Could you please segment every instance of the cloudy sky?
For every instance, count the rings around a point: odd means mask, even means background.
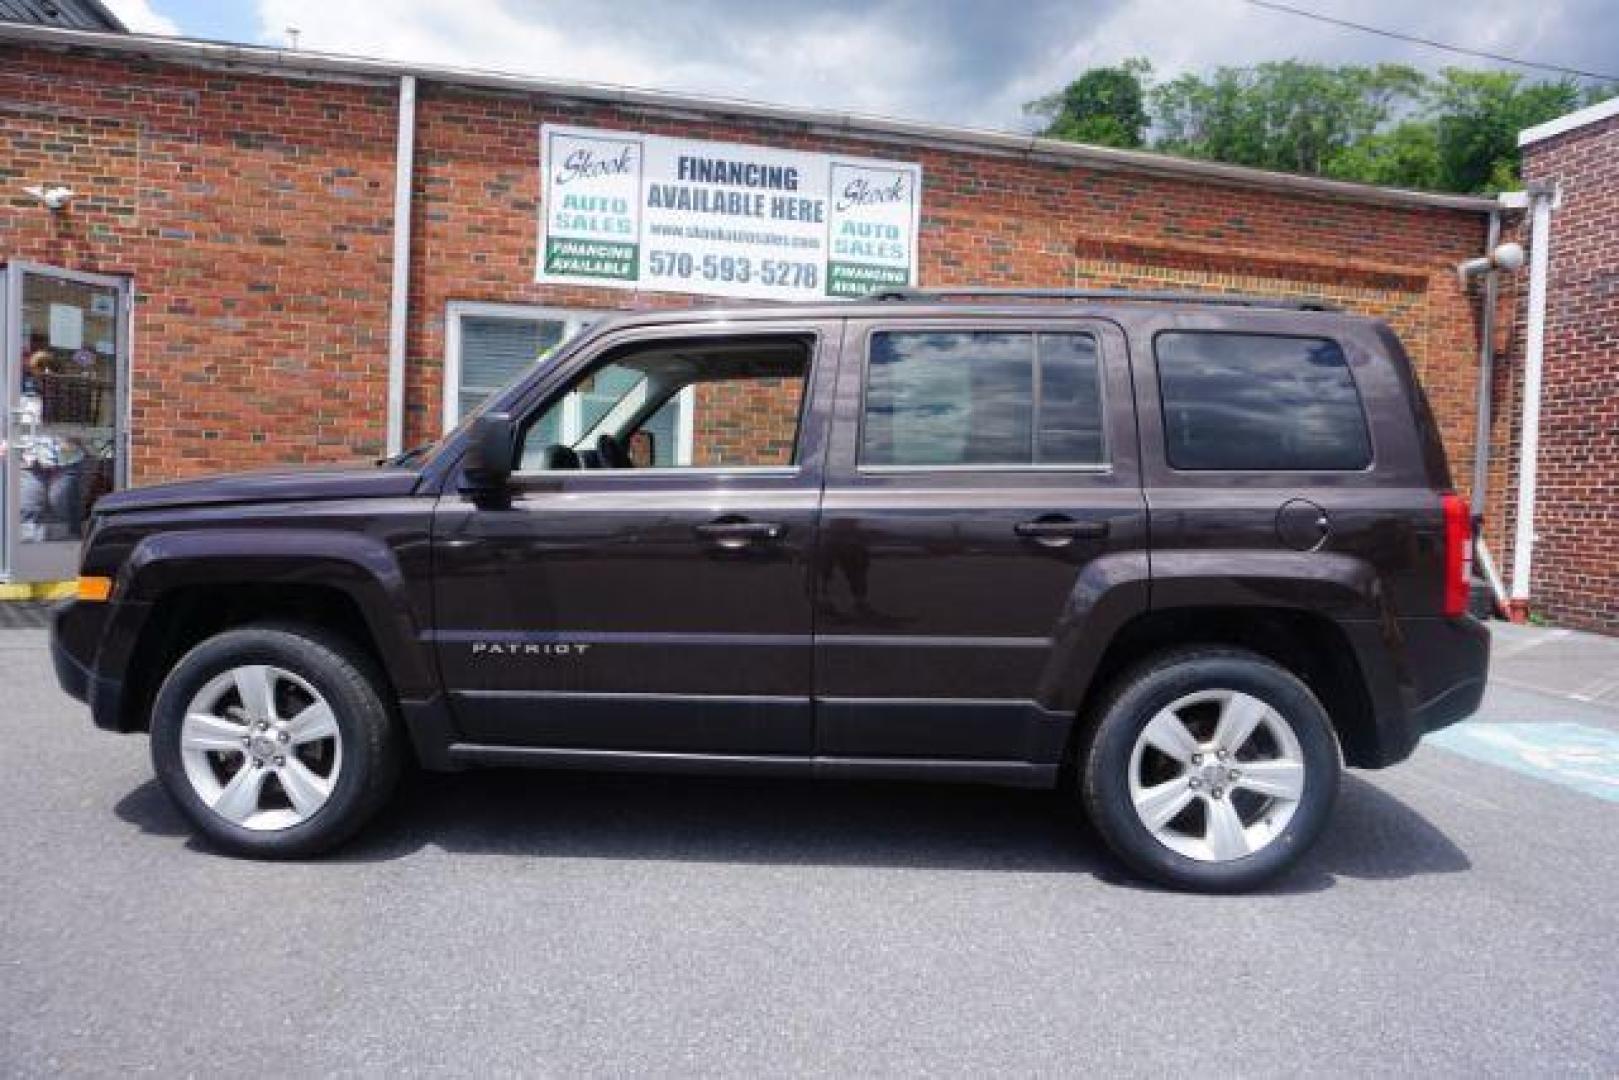
[[[1286,57],[1332,63],[1398,61],[1433,69],[1451,64],[1485,63],[1253,6],[1242,0],[831,0],[821,3],[743,0],[393,0],[385,4],[314,0],[108,0],[134,30],[245,42],[285,45],[290,26],[304,48],[821,107],[1002,129],[1028,129],[1020,106],[1089,67],[1145,55],[1161,77]],[[1288,0],[1291,6],[1470,48],[1595,71],[1619,70],[1619,0]]]

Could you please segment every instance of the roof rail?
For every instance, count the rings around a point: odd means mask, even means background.
[[[1342,310],[1337,305],[1317,298],[1293,298],[1191,291],[1136,291],[1117,289],[1090,290],[1057,288],[965,287],[891,288],[867,293],[862,299],[879,302],[939,300],[980,297],[993,300],[1016,299],[1093,301],[1098,300],[1161,303],[1179,303],[1281,309],[1285,310],[1334,312]]]

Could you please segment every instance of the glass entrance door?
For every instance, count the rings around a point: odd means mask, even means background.
[[[88,512],[95,499],[124,481],[122,441],[128,346],[128,284],[124,280],[13,261],[4,272],[4,411],[0,426],[4,465],[0,496],[0,580],[24,582],[68,579],[77,573],[78,550]]]

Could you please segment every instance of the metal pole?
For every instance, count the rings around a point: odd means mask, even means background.
[[[1484,276],[1480,340],[1479,371],[1476,400],[1476,428],[1472,483],[1470,493],[1471,516],[1477,522],[1486,512],[1486,496],[1490,450],[1490,432],[1492,420],[1492,398],[1494,335],[1498,301],[1499,272],[1491,268]],[[1485,258],[1491,258],[1500,241],[1501,213],[1495,210],[1489,217]]]

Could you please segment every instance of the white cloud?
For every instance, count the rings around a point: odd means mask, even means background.
[[[393,0],[385,6],[325,0],[255,0],[260,41],[283,45],[292,26],[303,48],[555,77],[568,80],[669,89],[770,102],[1006,128],[1027,128],[1021,104],[1058,88],[1089,67],[1145,55],[1160,77],[1289,57],[1327,63],[1407,62],[1428,68],[1470,63],[1464,58],[1254,7],[1237,0],[823,0],[810,4],[780,0],[571,0]],[[1527,54],[1598,69],[1619,51],[1619,20],[1601,17],[1606,0],[1456,0],[1414,5],[1408,0],[1318,0],[1313,10],[1474,47]],[[149,9],[146,0],[125,0],[117,7]]]
[[[882,21],[852,21],[809,12],[783,13],[779,22],[742,9],[732,20],[700,7],[671,16],[669,7],[653,4],[620,5],[620,16],[598,9],[520,7],[494,0],[396,0],[381,19],[361,5],[332,4],[329,0],[258,0],[259,39],[267,43],[284,44],[289,26],[298,30],[301,48],[508,71],[587,82],[681,90],[774,102],[884,112],[921,107],[910,95],[925,85],[925,39],[896,32]]]
[[[132,32],[173,36],[179,35],[180,29],[173,20],[156,12],[148,0],[106,0],[106,5]]]

